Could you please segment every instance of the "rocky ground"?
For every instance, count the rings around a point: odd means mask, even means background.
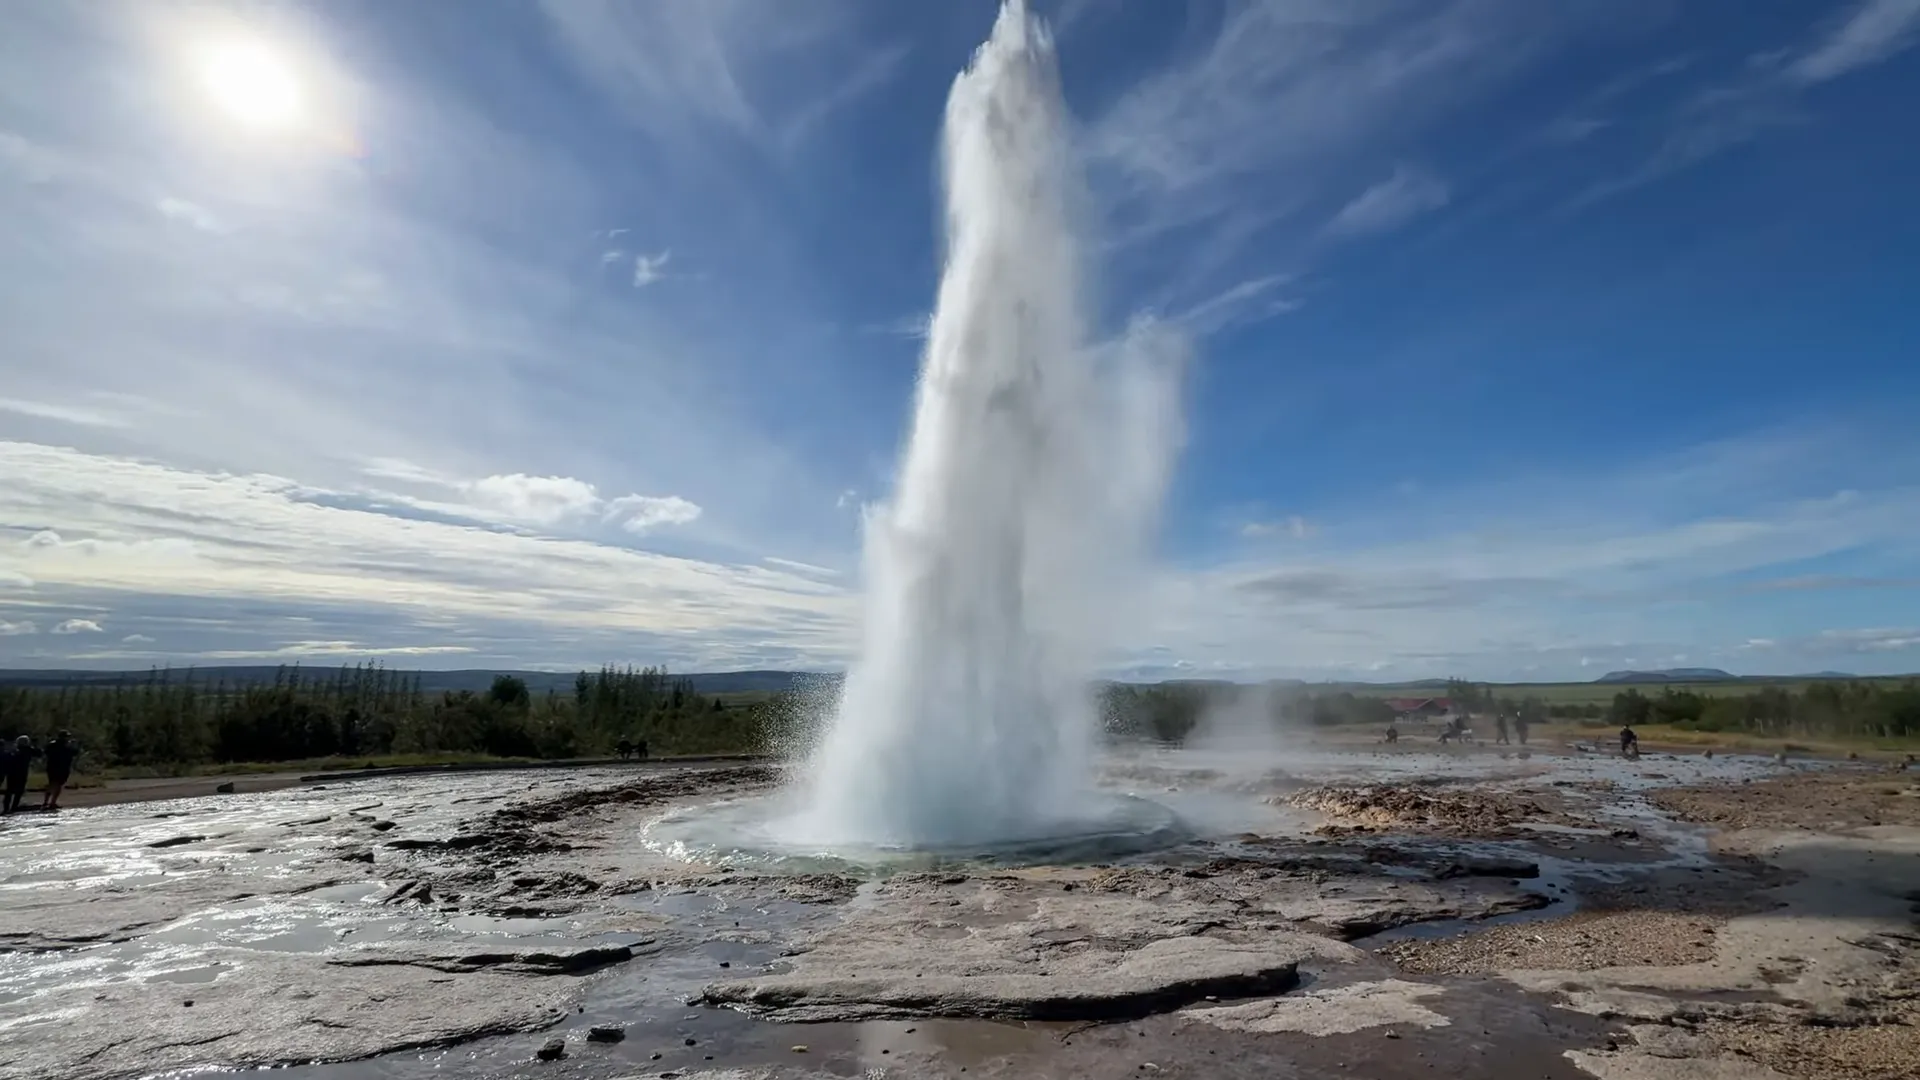
[[[1920,1054],[1920,834],[1920,777],[1857,769],[1703,769],[1659,759],[1608,767],[1538,753],[1529,760],[1398,759],[1392,782],[1367,782],[1367,760],[1232,774],[1183,769],[1178,756],[1128,767],[1129,782],[1229,792],[1272,818],[1152,856],[1093,866],[942,866],[871,881],[840,873],[773,873],[749,863],[685,863],[646,848],[639,833],[665,807],[768,789],[779,774],[747,766],[258,794],[240,810],[189,808],[173,818],[105,819],[69,842],[104,845],[92,858],[0,854],[0,1077],[93,1080],[189,1068],[381,1059],[379,1076],[719,1077],[1168,1075],[1594,1077],[1910,1077]],[[361,1066],[310,1064],[287,1077],[359,1077]]]

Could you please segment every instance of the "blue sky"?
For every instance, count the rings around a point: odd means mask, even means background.
[[[991,25],[993,4],[874,0],[240,4],[78,1],[7,6],[0,59],[0,665],[108,667],[381,658],[396,666],[471,667],[667,662],[680,669],[842,665],[857,646],[860,508],[887,495],[939,266],[936,138],[946,89]],[[1094,202],[1102,327],[1150,311],[1193,337],[1188,436],[1137,622],[1116,632],[1111,670],[1129,674],[1558,680],[1624,667],[1719,665],[1739,672],[1920,671],[1920,217],[1919,0],[1684,2],[1680,0],[1201,0],[1183,5],[1034,0],[1053,23]],[[208,83],[238,58],[255,81]]]

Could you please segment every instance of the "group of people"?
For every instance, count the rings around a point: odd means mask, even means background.
[[[1516,717],[1511,721],[1503,714],[1496,717],[1496,745],[1509,745],[1512,740],[1510,733],[1517,735],[1518,743],[1523,746],[1527,743],[1529,722],[1525,718]],[[1439,729],[1438,738],[1442,744],[1458,741],[1464,743],[1473,742],[1473,734],[1465,717],[1452,717]],[[1391,744],[1398,742],[1400,734],[1397,723],[1389,725],[1384,737],[1385,742]]]
[[[1528,720],[1516,716],[1510,723],[1507,716],[1499,714],[1496,718],[1496,743],[1500,745],[1510,744],[1509,729],[1517,736],[1520,745],[1525,746],[1528,738]],[[1464,718],[1455,717],[1449,720],[1441,729],[1438,735],[1439,741],[1444,744],[1455,741],[1468,742],[1473,738]],[[1638,759],[1640,755],[1638,734],[1628,725],[1622,728],[1619,734],[1620,756],[1629,759]],[[1400,737],[1397,724],[1389,724],[1383,741],[1389,744],[1397,743]],[[1908,755],[1906,766],[1915,764],[1914,755]]]
[[[0,776],[4,776],[4,789],[0,789],[0,813],[11,814],[20,808],[25,796],[31,767],[35,760],[44,758],[47,783],[40,810],[57,810],[59,797],[70,779],[74,762],[80,752],[69,731],[62,731],[43,748],[35,745],[31,736],[22,734],[11,743],[0,743]]]
[[[1519,744],[1523,746],[1527,744],[1530,722],[1523,716],[1515,716],[1510,721],[1507,715],[1499,714],[1496,718],[1496,745],[1509,745],[1516,737]]]

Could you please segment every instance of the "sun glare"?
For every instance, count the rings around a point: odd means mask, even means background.
[[[257,42],[229,42],[206,51],[200,66],[200,82],[214,105],[231,119],[248,128],[268,130],[285,129],[301,119],[304,103],[302,88],[289,62],[271,49]]]

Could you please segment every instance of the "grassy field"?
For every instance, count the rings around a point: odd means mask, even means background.
[[[330,772],[363,769],[481,763],[498,764],[532,763],[532,758],[499,758],[470,753],[404,754],[372,756],[330,757],[278,762],[212,763],[182,763],[164,767],[148,766],[113,767],[101,770],[77,769],[68,786],[79,789],[96,787],[113,780],[140,780],[195,776],[241,776],[288,772]],[[44,772],[36,767],[30,785],[36,787],[44,783]]]
[[[380,768],[485,763],[501,764],[532,763],[536,758],[497,757],[476,753],[445,753],[441,754],[400,754],[369,756],[339,756],[277,762],[259,762],[184,764],[164,768],[134,767],[107,770],[106,775],[113,779],[139,779],[181,776],[249,775],[282,772],[322,772]]]
[[[142,780],[190,777],[246,776],[285,773],[321,773],[394,768],[481,764],[496,766],[552,764],[542,759],[519,757],[497,757],[474,753],[447,753],[443,754],[412,754],[341,756],[270,762],[180,764],[166,767],[143,766],[110,768],[99,771],[76,771],[67,787],[79,789],[97,787],[114,780]],[[44,782],[44,773],[36,768],[29,786],[38,789]]]
[[[746,691],[723,691],[710,695],[725,703],[727,708],[743,708],[762,703],[776,696],[775,692],[762,690],[750,690]]]

